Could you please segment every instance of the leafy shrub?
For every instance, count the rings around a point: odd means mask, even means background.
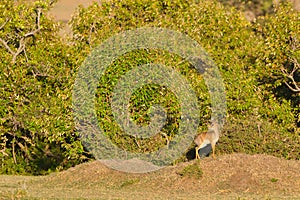
[[[202,1],[193,2],[189,1],[168,1],[152,3],[143,1],[128,1],[104,3],[100,6],[95,4],[86,9],[80,8],[71,23],[78,46],[88,48],[95,47],[109,37],[121,31],[150,26],[169,28],[185,33],[197,41],[209,52],[221,71],[225,84],[227,97],[228,115],[226,126],[224,130],[225,137],[220,139],[220,151],[224,153],[234,152],[263,153],[267,152],[274,155],[298,159],[297,150],[291,152],[291,149],[298,149],[299,136],[292,131],[297,130],[291,102],[275,97],[275,92],[268,89],[266,82],[261,82],[261,74],[268,74],[265,63],[261,62],[265,47],[265,40],[257,30],[260,22],[252,24],[246,21],[241,13],[234,9],[226,10],[218,3]],[[120,59],[123,63],[115,63],[111,69],[117,69],[124,74],[128,70],[124,66],[134,66],[154,60],[144,58],[145,54],[139,52]],[[105,86],[105,82],[101,82],[98,93],[98,102],[106,103],[107,107],[98,104],[99,108],[98,113],[109,111],[109,98],[114,84]],[[202,117],[200,125],[202,128],[209,117],[207,95],[206,90],[202,89],[196,94],[204,97],[206,103],[202,103],[200,112]],[[201,80],[200,76],[194,75],[191,71],[183,72],[191,66],[172,63],[186,76]],[[165,57],[160,53],[151,52],[151,56],[163,63],[169,63],[165,60],[172,55]],[[129,141],[124,147],[128,146],[138,148],[130,138],[124,136],[125,141]],[[103,79],[112,80],[112,70],[108,70]],[[192,82],[194,88],[204,88],[203,83]],[[119,135],[122,130],[110,129],[117,132],[107,131],[112,135]],[[109,124],[113,118],[111,113],[106,113],[107,119]],[[284,21],[283,23],[294,23],[298,20],[294,17],[290,22]],[[133,101],[138,102],[142,100],[142,93],[139,98]],[[143,110],[136,105],[136,110]],[[111,125],[102,124],[103,128]],[[144,144],[149,147],[149,140]],[[100,123],[105,119],[99,117]],[[163,136],[158,140],[163,142]],[[270,23],[266,19],[263,23]],[[280,51],[280,44],[278,44],[278,51]],[[144,121],[146,115],[142,113]],[[260,137],[256,136],[260,130]],[[289,8],[283,6],[283,10]],[[104,116],[102,113],[97,116]],[[143,90],[143,94],[148,93]],[[156,94],[153,90],[152,95]]]
[[[12,1],[1,1],[0,6],[1,11],[0,18],[1,27],[0,32],[0,37],[2,41],[0,49],[1,62],[0,65],[1,102],[0,113],[0,147],[1,151],[0,156],[2,173],[32,173],[34,174],[45,173],[49,170],[55,170],[57,167],[61,168],[78,163],[86,159],[82,145],[78,142],[78,138],[75,132],[71,112],[71,92],[73,80],[72,77],[75,72],[75,68],[76,58],[73,57],[68,45],[62,43],[58,35],[58,24],[50,20],[44,15],[49,9],[49,2],[39,2],[28,4],[22,3],[16,4]]]
[[[266,153],[291,159],[299,159],[300,133],[296,123],[299,116],[299,93],[292,92],[284,82],[291,83],[281,68],[290,69],[291,61],[299,58],[299,49],[293,49],[289,42],[289,38],[299,42],[299,13],[292,11],[289,5],[282,5],[275,9],[275,14],[264,17],[251,24],[234,8],[229,9],[214,1],[186,1],[182,0],[153,2],[145,0],[103,2],[100,6],[95,3],[87,8],[80,7],[71,21],[73,35],[65,44],[58,34],[60,25],[43,15],[51,8],[50,1],[40,1],[28,4],[23,2],[16,4],[8,0],[2,0],[0,4],[0,86],[0,147],[1,173],[23,173],[40,174],[55,170],[60,170],[85,161],[91,158],[80,142],[73,120],[71,98],[74,81],[79,67],[92,49],[108,38],[124,30],[130,30],[140,27],[161,27],[175,30],[186,34],[201,44],[214,60],[222,75],[226,89],[227,103],[227,121],[217,149],[220,153],[245,152],[250,153]],[[110,66],[99,81],[96,97],[96,111],[100,125],[113,142],[127,150],[138,152],[147,152],[155,150],[169,142],[177,134],[180,115],[178,101],[173,93],[167,88],[155,85],[148,85],[134,92],[130,100],[130,113],[133,120],[140,125],[147,125],[149,121],[149,107],[159,103],[168,111],[168,122],[162,130],[163,134],[158,134],[148,139],[136,139],[123,132],[114,120],[110,105],[113,88],[122,75],[138,65],[152,62],[172,66],[189,80],[198,97],[200,106],[199,113],[201,118],[198,130],[206,130],[205,124],[211,116],[209,94],[202,78],[191,65],[178,55],[154,49],[134,51],[123,55]]]

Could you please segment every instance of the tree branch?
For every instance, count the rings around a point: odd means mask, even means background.
[[[290,72],[292,73],[288,73],[285,69],[281,69],[281,70],[286,77],[291,81],[292,85],[290,84],[286,81],[284,82],[287,87],[294,92],[300,92],[300,87],[297,82],[296,82],[294,78],[295,74],[300,68],[300,64],[299,64],[297,59],[293,58],[295,59],[292,59],[292,62],[294,66],[292,71]]]
[[[16,165],[17,163],[15,151],[15,136],[12,142],[12,150],[13,160]]]
[[[19,41],[19,45],[17,50],[16,51],[16,52],[11,49],[6,41],[5,41],[1,38],[0,37],[0,41],[4,47],[8,50],[11,55],[12,53],[12,61],[10,61],[14,64],[16,61],[17,56],[23,52],[25,52],[26,45],[26,41],[25,39],[29,37],[33,36],[38,32],[39,32],[41,28],[40,27],[40,18],[42,13],[42,9],[41,8],[37,8],[36,28],[36,29],[31,31],[27,33],[23,36],[21,38]],[[7,23],[9,20],[8,18],[3,25],[2,23],[1,27],[0,25],[0,30],[4,28],[4,27]]]
[[[37,17],[36,22],[37,28],[34,30],[30,32],[25,34],[24,36],[25,38],[30,36],[34,36],[36,33],[40,31],[40,20],[41,12],[41,8],[37,8]]]
[[[39,71],[35,66],[31,66],[32,69],[31,72],[32,73],[34,77],[47,77],[55,79],[54,78],[54,77],[50,75],[48,75],[47,71],[46,73],[42,72]],[[45,69],[46,67],[42,65]],[[48,69],[49,69],[49,68],[47,65]]]
[[[0,41],[3,45],[10,53],[14,55],[15,53],[8,45],[1,37],[0,40]]]
[[[4,28],[4,26],[8,23],[9,19],[7,18],[5,22],[0,26],[0,30]]]
[[[1,153],[5,156],[10,156],[5,152],[6,148],[3,149],[1,149],[0,152]]]

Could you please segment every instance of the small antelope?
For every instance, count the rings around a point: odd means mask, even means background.
[[[212,155],[215,160],[215,146],[219,138],[220,132],[219,125],[218,123],[214,121],[211,125],[207,132],[203,132],[196,135],[194,139],[194,141],[197,146],[195,147],[196,153],[196,159],[200,159],[199,153],[198,152],[201,148],[206,146],[207,144],[211,144],[212,148]]]

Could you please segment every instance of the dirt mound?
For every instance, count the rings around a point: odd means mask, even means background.
[[[141,174],[126,173],[111,169],[107,167],[98,161],[82,164],[62,172],[54,173],[47,176],[0,176],[0,199],[42,199],[155,199],[198,199],[202,198],[209,199],[300,199],[300,161],[287,160],[265,155],[232,154],[220,156],[215,160],[211,158],[206,158],[199,161],[193,161],[171,166],[152,172]]]
[[[203,159],[199,162],[193,161],[172,166],[166,167],[158,171],[142,174],[131,174],[118,171],[108,168],[98,161],[83,164],[70,169],[66,171],[50,175],[43,182],[48,184],[51,183],[57,187],[62,187],[88,189],[94,188],[95,189],[104,188],[110,191],[122,191],[122,195],[127,195],[135,193],[140,194],[148,194],[162,196],[172,197],[172,195],[189,197],[191,198],[203,195],[242,195],[252,195],[275,197],[285,198],[300,196],[300,175],[299,171],[300,167],[300,161],[290,161],[266,155],[257,155],[234,154],[230,155],[224,155],[219,157],[215,160],[208,158]],[[192,165],[198,165],[203,173],[202,177],[198,178],[191,176],[182,176],[182,171]]]

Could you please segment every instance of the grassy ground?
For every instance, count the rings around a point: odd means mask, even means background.
[[[31,177],[27,176],[10,176],[4,175],[0,176],[0,199],[198,199],[204,197],[207,199],[300,199],[300,161],[290,161],[266,155],[256,155],[235,154],[220,156],[215,160],[211,158],[205,158],[199,162],[195,161],[185,163],[181,163],[175,166],[166,167],[161,170],[144,174],[132,174],[116,171],[108,168],[101,163],[96,161],[80,165],[63,172],[56,173],[46,176]]]

